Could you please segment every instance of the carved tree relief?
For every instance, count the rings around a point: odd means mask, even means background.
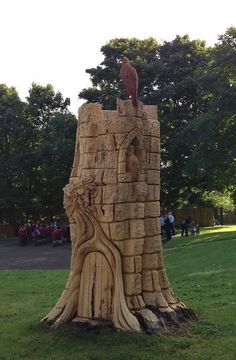
[[[170,287],[164,266],[159,218],[160,214],[159,194],[160,186],[160,142],[159,123],[157,119],[157,110],[155,106],[145,106],[138,102],[138,107],[134,107],[131,101],[118,100],[118,111],[103,111],[100,104],[86,104],[81,107],[79,114],[75,156],[69,184],[64,188],[64,206],[70,222],[72,245],[71,267],[69,277],[64,290],[56,305],[43,320],[56,326],[65,322],[87,323],[91,325],[105,323],[111,324],[118,329],[136,331],[145,330],[149,332],[162,333],[170,322],[177,324],[181,318],[195,319],[194,313],[177,298]]]

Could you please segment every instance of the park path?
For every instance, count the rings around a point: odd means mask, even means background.
[[[19,246],[19,239],[0,239],[0,270],[15,269],[27,269],[25,270],[34,269],[69,269],[70,267],[71,243],[65,243],[61,246],[53,247],[52,244],[48,244],[37,246],[31,244],[27,246]]]
[[[0,270],[23,269],[27,270],[34,269],[70,269],[71,243],[65,243],[61,246],[53,247],[52,244],[48,244],[37,246],[33,246],[32,244],[23,247],[19,245],[19,239],[0,239]],[[175,247],[164,249],[164,252],[174,251],[186,248],[208,245],[215,243],[216,241],[208,241],[192,244],[186,244],[181,246],[179,245]],[[165,239],[162,240],[165,242]]]
[[[18,270],[43,269],[70,269],[71,243],[65,243],[61,246],[53,247],[52,244],[47,244],[36,246],[31,244],[26,246],[19,246],[19,239],[0,239],[0,270],[9,270],[14,269]]]
[[[26,246],[19,246],[19,241],[16,237],[16,239],[0,239],[0,270],[14,270],[47,269],[70,269],[71,243],[65,243],[61,246],[53,247],[52,244],[47,244],[35,246],[31,244]]]

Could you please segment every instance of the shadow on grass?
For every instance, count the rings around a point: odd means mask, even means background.
[[[170,241],[168,244],[164,245],[164,250],[169,250],[182,247],[193,246],[218,242],[232,241],[236,240],[236,230],[231,230],[233,231],[221,231],[214,234],[215,233],[210,233],[203,234],[205,233],[196,236],[190,235],[187,237],[181,237],[179,236]]]

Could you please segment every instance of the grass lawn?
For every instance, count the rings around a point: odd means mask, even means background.
[[[55,303],[64,287],[69,272],[64,270],[0,271],[0,360],[19,360],[23,359],[36,360],[77,360],[167,360],[171,359],[180,360],[190,359],[195,360],[236,360],[236,226],[202,229],[201,234],[197,236],[181,237],[177,236],[165,245],[165,262],[169,279],[175,292],[185,304],[192,308],[199,315],[199,321],[189,325],[186,336],[173,336],[161,337],[142,334],[116,333],[107,330],[86,332],[70,325],[65,326],[53,331],[38,323],[39,319],[45,315]]]

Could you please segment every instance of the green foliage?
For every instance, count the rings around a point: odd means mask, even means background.
[[[224,65],[223,66],[222,70],[226,73],[231,80],[231,81],[235,86],[236,64],[236,28],[234,27],[230,27],[223,35],[219,36],[219,41],[215,49],[216,57],[216,62],[218,66]]]
[[[93,87],[80,92],[79,97],[91,101],[103,103],[104,108],[115,108],[116,97],[125,98],[124,88],[119,77],[119,71],[121,60],[124,55],[128,57],[137,70],[139,77],[139,98],[146,104],[158,104],[161,125],[162,167],[162,176],[161,199],[163,207],[174,207],[188,204],[194,206],[207,204],[208,200],[204,197],[205,192],[217,191],[223,193],[236,185],[236,151],[234,138],[236,123],[236,59],[236,28],[230,27],[224,35],[219,36],[219,42],[212,48],[207,48],[203,40],[190,40],[188,36],[178,36],[172,41],[159,44],[152,38],[144,40],[132,39],[114,39],[100,49],[105,58],[100,65],[86,71],[90,74]]]
[[[44,216],[51,218],[63,214],[63,189],[69,178],[70,170],[72,165],[75,140],[76,126],[76,121],[75,116],[68,112],[67,106],[71,103],[68,98],[64,100],[61,93],[55,93],[51,85],[43,86],[33,83],[27,98],[27,116],[34,130],[34,135],[32,141],[32,169],[31,169],[29,189],[31,201],[31,212],[28,214],[35,217]]]
[[[76,118],[68,111],[69,99],[64,100],[61,93],[55,93],[51,85],[43,86],[33,83],[26,103],[22,102],[14,88],[9,88],[5,85],[0,85],[0,157],[1,165],[0,188],[0,222],[10,222],[15,223],[24,221],[29,218],[49,217],[58,216],[63,213],[63,188],[68,180],[73,160],[76,126]]]
[[[235,63],[236,51],[235,46],[236,32],[236,28],[230,28],[224,35],[219,37],[220,41],[209,53],[209,60],[204,72],[200,75],[200,83],[208,84],[201,87],[201,96],[207,100],[207,106],[203,112],[199,114],[194,121],[184,128],[184,134],[187,139],[186,144],[191,150],[190,155],[186,164],[186,169],[190,175],[190,184],[193,178],[197,180],[202,193],[212,191],[224,192],[236,187],[236,147],[234,139],[234,135],[236,130],[236,81]]]
[[[159,45],[153,37],[144,40],[123,38],[111,40],[100,49],[105,59],[97,67],[86,70],[91,79],[92,87],[81,90],[79,97],[91,102],[101,102],[104,108],[111,109],[116,108],[116,97],[125,98],[124,86],[119,77],[120,66],[123,56],[127,56],[138,71],[139,79],[139,98],[146,104],[157,104],[161,123],[161,202],[163,207],[170,208],[185,206],[201,206],[222,203],[228,207],[236,203],[236,144],[235,140],[236,124],[236,28],[230,27],[220,38],[214,47],[206,47],[204,41],[190,40],[188,36],[178,36],[172,41],[166,41]],[[52,85],[43,86],[33,82],[25,102],[20,100],[16,90],[0,84],[0,159],[1,163],[0,178],[0,221],[15,222],[31,217],[48,216],[56,216],[62,212],[62,189],[68,180],[73,157],[76,121],[74,116],[68,112],[69,98],[64,99],[60,92],[55,92]],[[224,194],[219,199],[218,194]]]
[[[61,216],[63,213],[63,189],[68,181],[73,161],[76,129],[76,122],[75,117],[71,114],[55,113],[50,115],[50,120],[47,125],[47,126],[41,129],[40,134],[41,139],[38,145],[37,152],[35,153],[36,159],[36,165],[34,172],[37,179],[37,183],[35,183],[34,194],[38,200],[35,206],[35,210],[39,212],[44,216],[50,217],[55,216]]]
[[[165,42],[159,51],[160,62],[161,62],[160,72],[157,76],[156,104],[158,104],[161,124],[162,168],[162,204],[165,206],[179,206],[184,200],[191,204],[194,199],[191,199],[191,193],[190,189],[195,187],[196,183],[195,179],[189,179],[189,173],[186,168],[187,163],[191,153],[192,141],[190,147],[187,140],[189,136],[184,130],[195,120],[199,113],[205,109],[206,103],[199,93],[199,84],[198,77],[199,71],[207,62],[207,53],[204,42],[198,41],[190,41],[187,35],[182,37],[178,36],[171,42]]]
[[[116,106],[116,99],[119,95],[120,98],[125,98],[124,86],[119,76],[121,60],[124,56],[128,57],[132,64],[134,64],[139,74],[139,94],[141,99],[145,100],[155,84],[153,83],[158,67],[157,55],[158,45],[155,39],[151,38],[144,40],[140,40],[135,38],[129,39],[120,38],[112,40],[101,48],[101,51],[104,56],[104,60],[100,65],[95,68],[87,69],[86,72],[90,74],[90,78],[94,87],[86,89],[84,89],[80,92],[79,97],[85,99],[90,102],[99,102],[103,104],[104,108],[109,109],[114,109]]]
[[[234,209],[234,204],[231,192],[221,193],[217,191],[213,191],[211,192],[207,192],[203,193],[202,197],[206,204],[208,202],[210,206],[214,207],[215,208],[222,208],[225,210],[233,211]]]
[[[204,58],[204,44],[196,41],[192,43],[187,36],[182,38],[178,36],[173,42],[166,42],[161,46],[156,43],[154,39],[147,39],[141,41],[137,39],[116,39],[112,40],[101,49],[104,56],[104,61],[96,68],[86,70],[90,74],[93,85],[93,89],[88,89],[81,92],[79,96],[91,101],[94,94],[94,101],[101,101],[104,107],[115,107],[115,97],[119,96],[124,98],[124,91],[119,76],[120,63],[123,56],[127,56],[135,66],[139,75],[140,89],[140,99],[146,103],[158,103],[161,116],[162,126],[162,163],[163,167],[162,172],[162,182],[167,186],[161,187],[165,190],[165,199],[170,194],[170,190],[176,192],[176,188],[179,188],[182,180],[181,173],[175,171],[177,166],[181,168],[184,156],[177,156],[187,150],[185,144],[181,145],[175,141],[175,145],[173,148],[173,136],[176,140],[178,129],[186,123],[191,116],[189,113],[189,108],[193,112],[194,97],[197,92],[195,82],[192,75],[201,56],[196,57],[195,53],[202,53]],[[108,88],[113,94],[108,105],[107,97],[103,102],[104,86],[106,97],[109,96]],[[172,178],[175,178],[175,190],[172,182]],[[172,176],[174,167],[175,177]],[[189,96],[191,92],[194,96]],[[189,97],[185,96],[188,92]]]
[[[26,99],[28,104],[27,108],[29,115],[34,125],[43,127],[47,125],[47,123],[50,119],[51,115],[56,112],[65,113],[67,112],[67,108],[70,104],[70,99],[66,98],[64,101],[62,94],[59,92],[55,93],[52,85],[48,84],[45,87],[35,83],[34,82],[29,90],[29,95]]]
[[[26,170],[31,161],[30,148],[30,144],[33,130],[25,115],[26,108],[24,103],[20,99],[15,88],[9,88],[5,85],[1,83],[0,88],[0,162],[1,166],[0,175],[0,218],[3,220],[12,222],[21,215],[21,209],[25,204],[24,187],[22,179],[25,175]]]

